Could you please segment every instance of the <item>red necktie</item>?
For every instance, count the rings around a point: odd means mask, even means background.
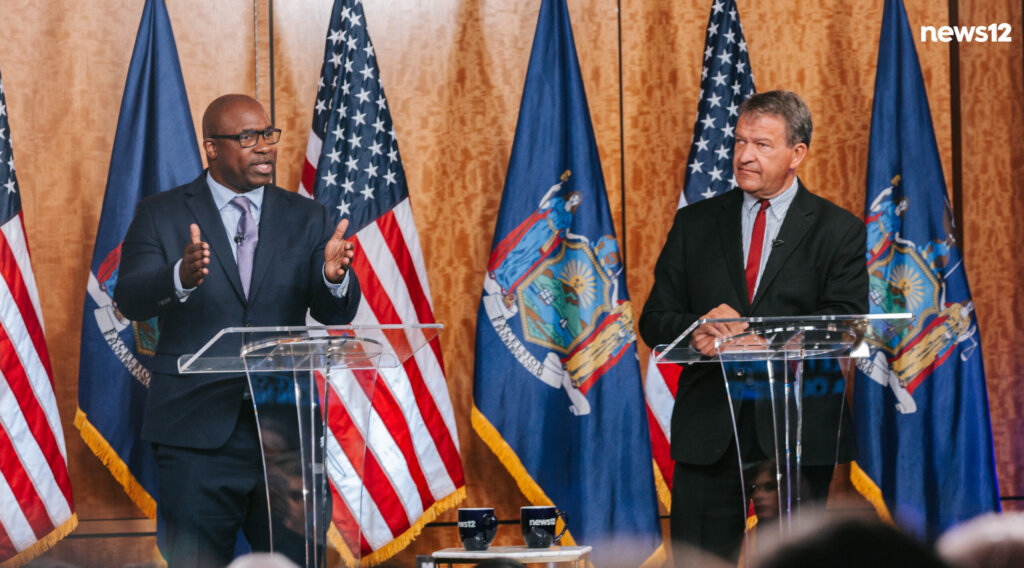
[[[751,237],[745,273],[749,300],[753,301],[761,259],[763,246],[766,220],[765,215],[765,210],[770,206],[770,202],[766,199],[762,199],[758,201],[760,207],[755,220]]]

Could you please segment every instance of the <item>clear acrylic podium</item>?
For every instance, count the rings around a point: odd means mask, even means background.
[[[256,416],[262,449],[271,550],[286,554],[305,568],[320,568],[328,565],[327,542],[336,544],[339,559],[349,566],[359,566],[362,553],[363,525],[371,506],[363,485],[366,450],[375,424],[370,421],[379,376],[399,366],[437,337],[443,327],[439,324],[418,325],[273,327],[243,327],[223,329],[196,353],[180,356],[178,363],[180,373],[232,373],[246,376]],[[338,493],[332,498],[331,485]]]
[[[830,400],[829,408],[841,413],[845,410],[846,376],[849,358],[868,357],[869,344],[884,345],[910,323],[913,314],[739,318],[698,320],[671,343],[654,347],[657,362],[690,365],[718,365],[727,394],[740,472],[743,514],[747,514],[751,501],[746,476],[767,469],[767,476],[777,488],[777,498],[768,510],[784,534],[791,530],[804,485],[800,474],[803,455],[805,404],[813,406],[826,398]],[[743,459],[752,452],[741,449],[737,410],[749,402],[753,403],[760,453],[768,454],[761,469]],[[705,356],[691,345],[694,332],[705,323],[744,327],[743,331],[714,341],[714,356]],[[838,425],[837,431],[824,433],[834,439],[838,461],[840,440],[849,434],[841,430],[845,419],[841,414],[826,422]],[[814,368],[814,385],[805,380],[805,364]],[[807,424],[807,428],[820,428],[820,424]],[[830,375],[831,379],[822,381],[817,378]]]

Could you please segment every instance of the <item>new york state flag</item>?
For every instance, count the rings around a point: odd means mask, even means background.
[[[951,213],[914,38],[902,0],[887,0],[881,30],[869,149],[865,217],[868,231],[867,260],[871,313],[913,312],[913,323],[883,343],[872,343],[871,357],[858,360],[853,410],[860,458],[852,470],[852,483],[885,515],[889,515],[904,528],[929,541],[957,523],[1000,508],[980,336],[957,233]]]
[[[574,44],[565,0],[546,0],[542,3],[478,316],[472,425],[506,467],[530,504],[555,506],[568,514],[568,533],[561,543],[592,545],[597,564],[638,565],[653,554],[660,541],[652,461],[635,340],[633,316]]]

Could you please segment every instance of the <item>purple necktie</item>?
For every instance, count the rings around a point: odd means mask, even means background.
[[[242,214],[238,224],[234,239],[236,246],[236,258],[240,278],[245,296],[248,297],[253,265],[254,254],[258,240],[258,227],[257,222],[251,211],[249,199],[243,196],[236,196],[230,203],[240,209]]]

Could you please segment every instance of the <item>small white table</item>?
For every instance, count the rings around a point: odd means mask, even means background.
[[[433,552],[432,556],[437,566],[445,565],[450,568],[455,564],[473,564],[489,558],[505,558],[515,560],[525,564],[546,563],[570,563],[575,568],[582,566],[586,567],[592,547],[588,546],[554,546],[545,549],[531,548],[524,546],[493,546],[485,551],[468,551],[463,548],[449,548]]]

